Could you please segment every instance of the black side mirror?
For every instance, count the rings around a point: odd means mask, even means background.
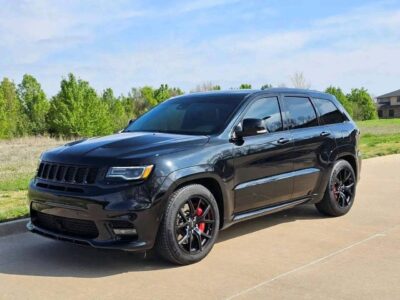
[[[267,132],[266,128],[262,119],[244,119],[242,122],[241,126],[237,126],[235,129],[235,134],[236,138],[240,138],[248,136],[258,135],[259,134],[265,133]]]
[[[135,122],[136,119],[130,119],[128,123],[128,126],[132,124],[134,122]]]

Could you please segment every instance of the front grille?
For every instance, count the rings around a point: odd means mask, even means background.
[[[35,210],[31,210],[31,218],[34,225],[52,232],[67,235],[72,237],[85,238],[92,239],[98,237],[98,231],[94,221],[76,219],[57,216],[52,215],[44,213]]]
[[[98,168],[92,167],[77,166],[65,165],[47,162],[41,162],[37,173],[37,177],[42,179],[51,180],[57,182],[63,182],[77,184],[94,184],[96,180],[98,172]]]

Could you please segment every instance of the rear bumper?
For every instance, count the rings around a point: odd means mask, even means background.
[[[26,228],[32,232],[53,239],[91,246],[96,248],[115,249],[130,251],[142,251],[151,249],[154,245],[163,209],[163,201],[159,201],[155,204],[151,204],[147,208],[138,210],[138,200],[133,196],[128,195],[136,195],[129,189],[102,194],[97,193],[92,195],[75,195],[62,192],[52,191],[38,187],[33,179],[30,185],[29,192],[29,200],[31,219]],[[136,234],[131,235],[116,234],[114,230],[121,228],[135,229]]]

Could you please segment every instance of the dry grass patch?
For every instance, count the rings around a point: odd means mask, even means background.
[[[47,149],[55,147],[66,143],[67,141],[59,139],[54,139],[47,137],[25,137],[16,139],[0,141],[0,191],[12,191],[25,190],[30,180],[33,176],[37,167],[39,157],[41,153]]]

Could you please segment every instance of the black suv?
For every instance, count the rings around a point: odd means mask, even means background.
[[[143,251],[155,247],[163,257],[177,264],[187,264],[199,261],[209,253],[215,242],[219,231],[237,222],[264,215],[306,203],[314,203],[321,213],[331,216],[345,215],[352,206],[360,170],[360,157],[358,149],[359,130],[344,109],[332,95],[308,90],[272,88],[262,91],[245,90],[189,94],[173,98],[159,105],[128,125],[122,132],[109,136],[76,141],[43,153],[36,176],[30,183],[29,192],[31,222],[27,226],[30,231],[52,238],[102,248]]]

